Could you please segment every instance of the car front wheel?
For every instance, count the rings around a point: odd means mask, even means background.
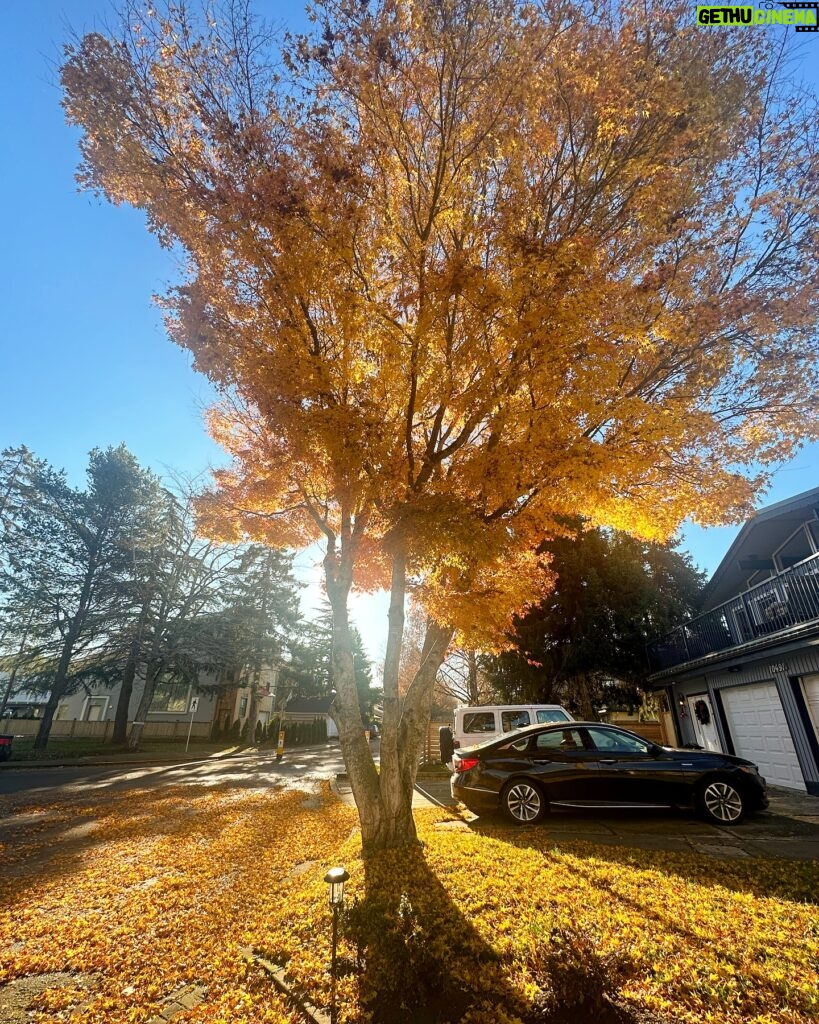
[[[514,823],[520,825],[533,824],[541,820],[545,815],[547,808],[545,796],[537,785],[524,779],[520,779],[507,784],[502,793],[501,802],[504,813]]]
[[[697,802],[701,813],[706,820],[717,825],[727,826],[739,824],[744,818],[746,809],[745,800],[741,792],[731,783],[722,779],[716,779],[704,783],[700,788]]]

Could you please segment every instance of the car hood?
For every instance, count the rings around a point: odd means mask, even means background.
[[[706,761],[715,759],[733,764],[745,766],[750,765],[756,767],[755,763],[747,759],[735,755],[703,749],[666,747],[662,746],[663,750],[669,753],[676,759],[691,762]]]

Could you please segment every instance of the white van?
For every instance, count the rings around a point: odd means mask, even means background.
[[[461,706],[455,709],[453,727],[442,727],[439,731],[441,762],[447,765],[452,759],[453,749],[460,749],[504,734],[513,730],[537,724],[548,724],[575,720],[561,705],[546,705],[509,705]]]

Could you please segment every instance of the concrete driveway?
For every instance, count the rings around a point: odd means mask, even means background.
[[[605,811],[570,809],[554,809],[543,823],[532,827],[545,829],[557,839],[581,840],[613,846],[698,853],[720,858],[773,857],[800,860],[819,860],[819,797],[775,787],[769,787],[770,809],[752,816],[736,827],[713,826],[702,821],[691,812],[660,809]],[[450,796],[448,779],[419,777],[417,784],[415,806],[455,806]],[[480,832],[485,829],[519,831],[520,827],[509,823],[500,815],[479,818],[462,808],[463,825]]]

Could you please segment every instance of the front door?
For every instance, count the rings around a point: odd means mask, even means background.
[[[708,694],[704,693],[687,697],[688,709],[697,744],[704,749],[715,752],[723,752],[714,720],[714,715],[712,703]]]

